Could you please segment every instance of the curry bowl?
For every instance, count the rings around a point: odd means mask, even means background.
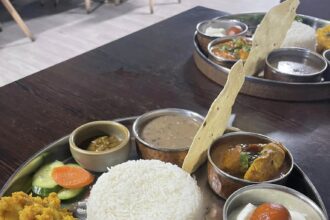
[[[273,184],[259,184],[255,185],[247,186],[236,191],[226,200],[223,211],[223,220],[234,220],[239,219],[238,216],[246,215],[245,216],[257,215],[254,211],[259,212],[266,220],[267,210],[262,211],[261,203],[265,207],[272,207],[267,204],[271,204],[278,208],[282,209],[282,213],[288,211],[289,214],[292,220],[299,219],[328,220],[328,219],[325,213],[309,198],[303,194],[293,189],[284,186]],[[259,206],[258,211],[255,210]],[[282,215],[282,220],[285,220]]]
[[[239,36],[232,36],[230,37],[218,38],[214,40],[209,43],[207,48],[209,59],[215,62],[215,63],[224,67],[230,68],[240,59],[244,61],[246,60],[249,54],[250,50],[252,46],[252,39],[247,37]]]
[[[324,79],[326,81],[330,81],[330,49],[329,49],[325,51],[324,50],[323,55],[324,58],[327,62],[328,66],[326,72],[325,70]]]
[[[100,172],[105,172],[110,167],[128,160],[130,149],[130,132],[125,126],[119,123],[111,121],[95,121],[80,126],[73,131],[70,136],[69,139],[70,150],[74,159],[83,167],[91,171]],[[111,146],[108,144],[114,144]]]
[[[225,199],[229,197],[233,192],[245,186],[264,182],[280,184],[284,184],[293,168],[294,164],[292,155],[286,147],[266,136],[260,134],[247,132],[234,132],[223,135],[214,142],[208,150],[208,181],[211,188],[216,194]]]
[[[320,55],[314,52],[307,49],[291,47],[292,48],[281,48],[273,50],[266,58],[266,62],[265,66],[264,77],[268,79],[291,82],[320,82],[323,74],[326,70],[328,65],[324,58]]]
[[[133,125],[132,131],[136,139],[136,145],[139,156],[144,159],[156,159],[175,164],[181,167],[184,159],[188,151],[193,138],[203,121],[204,117],[194,112],[188,110],[172,108],[167,108],[148,112],[137,118]]]
[[[238,20],[233,19],[221,20],[213,19],[211,20],[206,20],[201,22],[197,24],[196,29],[197,34],[197,38],[201,47],[204,51],[205,52],[207,52],[207,47],[210,42],[218,38],[230,36],[241,36],[247,33],[248,29],[248,26],[244,23]],[[236,30],[231,33],[228,32],[231,30]]]

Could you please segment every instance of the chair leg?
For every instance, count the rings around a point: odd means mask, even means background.
[[[90,13],[91,9],[91,0],[85,0],[85,4],[86,12],[89,13]]]
[[[178,3],[181,3],[181,0],[178,0]]]
[[[149,6],[151,15],[152,14],[154,13],[154,0],[149,0]]]
[[[30,38],[31,41],[34,41],[35,39],[32,33],[26,25],[11,3],[10,2],[9,0],[1,0],[1,1],[7,10],[11,15],[18,25],[28,38]]]

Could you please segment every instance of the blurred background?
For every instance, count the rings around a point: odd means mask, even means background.
[[[259,12],[266,11],[279,2],[279,0],[182,0],[180,4],[177,0],[111,0],[107,2],[99,0],[61,0],[0,0],[0,21],[1,25],[0,40],[0,86],[4,85],[31,74],[110,42],[172,16],[196,6],[203,6],[230,13],[253,12]],[[12,17],[19,16],[23,19],[17,24]],[[28,37],[35,39],[33,43]]]

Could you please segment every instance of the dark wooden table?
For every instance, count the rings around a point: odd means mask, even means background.
[[[330,20],[330,0],[300,0],[300,4],[297,10],[297,13],[311,16],[328,20]],[[285,0],[281,0],[282,3]]]
[[[192,41],[196,23],[200,21],[224,14],[224,13],[200,7],[188,11],[116,41],[98,48],[72,59],[10,84],[0,89],[0,171],[1,175],[0,186],[2,186],[19,165],[44,146],[71,132],[74,128],[89,121],[138,115],[150,110],[171,107],[183,108],[193,110],[205,114],[210,105],[222,88],[205,77],[197,70],[192,59],[193,45]],[[243,95],[239,95],[233,110],[236,115],[236,119],[234,125],[244,130],[266,134],[284,143],[291,150],[296,162],[312,180],[322,196],[328,210],[330,206],[329,172],[330,164],[330,101],[304,103],[284,102],[265,100]]]
[[[325,19],[330,20],[330,0],[300,0],[300,5],[298,8],[298,13],[312,16]]]

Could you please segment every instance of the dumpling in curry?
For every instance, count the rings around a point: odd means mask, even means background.
[[[252,163],[249,167],[244,176],[244,179],[258,182],[265,181],[269,180],[279,173],[280,170],[284,162],[285,158],[285,153],[284,149],[280,143],[270,143],[266,145],[265,145],[260,153],[260,154]]]
[[[225,151],[223,155],[220,160],[221,160],[220,166],[221,164],[221,169],[228,173],[232,175],[241,175],[245,173],[243,172],[242,171],[242,167],[240,162],[241,158],[241,155],[242,151],[241,146],[237,145],[236,146]]]

